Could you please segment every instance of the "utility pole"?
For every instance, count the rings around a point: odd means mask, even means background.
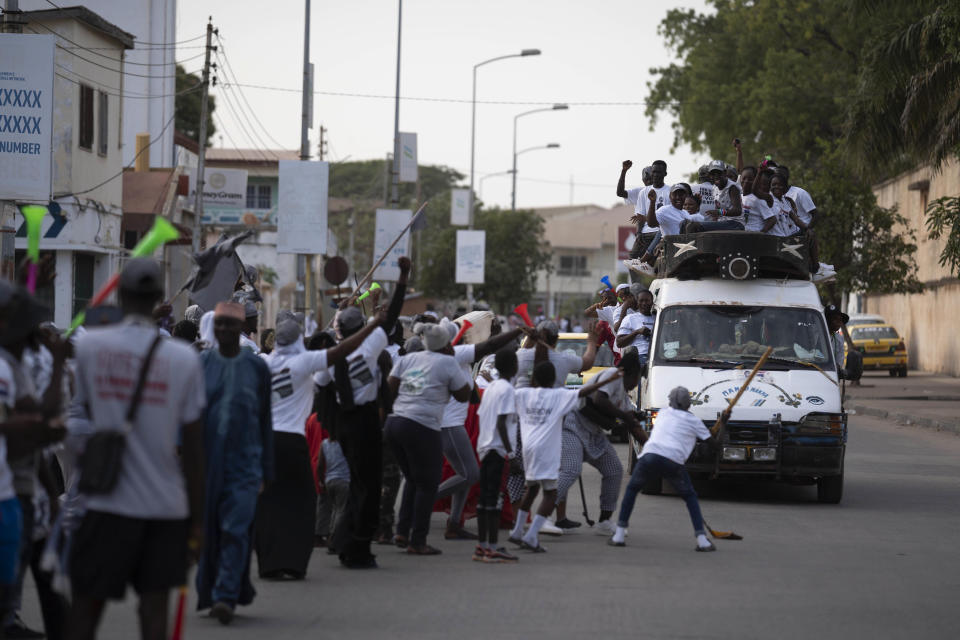
[[[390,208],[399,208],[399,173],[401,152],[400,148],[399,133],[399,107],[401,56],[402,10],[402,0],[398,0],[397,56],[396,65],[395,115],[392,175]]]
[[[198,142],[198,160],[195,184],[196,189],[194,211],[194,223],[192,243],[193,253],[199,253],[201,249],[201,241],[202,229],[201,224],[203,213],[203,191],[205,184],[204,176],[208,110],[211,46],[214,30],[212,24],[212,16],[209,16],[206,34],[205,61],[202,76],[202,95]]]
[[[310,155],[308,129],[312,128],[312,77],[310,59],[310,32],[311,4],[310,0],[305,0],[304,50],[303,57],[302,117],[301,122],[301,138],[300,161],[310,161]],[[304,295],[302,305],[304,311],[315,308],[315,291],[312,268],[312,254],[297,254],[297,260],[302,270],[304,279],[303,284]]]

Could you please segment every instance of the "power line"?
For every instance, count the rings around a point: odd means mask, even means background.
[[[241,86],[226,54],[222,39],[217,33],[218,45],[219,45],[218,60],[222,54],[223,61],[224,74],[227,79],[232,78],[234,83],[237,87],[243,101],[247,106],[257,123],[266,135],[277,148],[283,148],[282,144],[272,137],[267,129],[258,118],[256,111],[250,104],[242,90]]]
[[[267,146],[257,133],[249,119],[239,104],[239,99],[237,99],[238,105],[234,107],[234,99],[231,95],[232,91],[225,91],[220,94],[235,120],[252,146],[254,150],[260,154],[264,160],[277,160],[276,154],[270,153],[268,158],[268,153]],[[244,124],[245,119],[253,131],[253,136]],[[219,53],[216,58],[220,60]]]
[[[72,51],[65,49],[59,45],[56,47],[88,63],[115,73],[131,76],[152,79],[163,79],[176,78],[176,74],[172,75],[141,74],[114,68],[103,65],[82,56]]]
[[[164,136],[164,134],[171,124],[175,121],[176,115],[174,115],[168,121],[161,130],[159,134],[154,138],[144,147],[136,153],[132,160],[119,172],[94,186],[84,190],[69,193],[54,195],[54,199],[62,198],[86,194],[122,176],[127,169],[133,167],[138,157]]]
[[[181,43],[185,43],[194,41],[205,37],[205,34],[189,39],[171,43],[157,43],[143,42],[143,44],[150,46],[154,45],[173,46]],[[46,0],[46,2],[58,10],[62,11],[65,9],[50,0]],[[92,25],[89,25],[101,31],[107,32]]]
[[[103,47],[93,48],[80,45],[59,33],[53,30],[41,23],[30,23],[31,26],[35,25],[40,27],[46,31],[71,44],[74,47],[69,47],[57,44],[57,47],[72,55],[76,56],[93,64],[99,64],[82,57],[72,51],[72,49],[80,49],[115,62],[119,61],[115,57],[98,52],[97,49],[113,51],[118,51],[116,47]],[[159,63],[145,63],[125,60],[121,60],[123,65],[131,65],[151,67],[154,66],[165,66],[170,63],[163,62]],[[178,61],[174,61],[173,64],[182,64],[188,61],[193,60],[204,55],[202,52],[198,54]],[[137,75],[130,72],[124,72],[112,68],[109,70],[125,73],[132,75]],[[42,35],[38,32],[29,29],[28,32],[33,34]],[[158,49],[142,49],[138,51],[149,51]]]
[[[119,88],[107,86],[99,81],[89,78],[57,63],[55,63],[58,68],[64,71],[72,74],[96,86],[105,93],[119,97],[133,99],[150,99],[161,98],[180,95],[191,92],[203,83],[199,83],[185,90],[173,93],[156,95],[142,94],[135,94],[121,93]],[[57,76],[75,83],[76,84],[84,84],[74,79],[55,72]]]

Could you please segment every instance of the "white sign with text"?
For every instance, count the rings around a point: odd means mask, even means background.
[[[484,280],[485,250],[485,231],[479,230],[458,230],[457,234],[455,283],[464,284],[469,283],[476,284],[482,284]]]
[[[246,199],[248,175],[247,169],[229,169],[206,167],[204,173],[203,204],[204,208],[219,209],[241,209],[246,207]],[[197,170],[194,168],[189,170],[189,198],[192,203],[196,195]]]
[[[281,160],[279,164],[279,174],[277,228],[277,253],[312,254],[327,254],[328,220],[329,164],[324,162]]]
[[[408,230],[387,255],[386,251],[410,222],[413,212],[409,210],[377,209],[375,223],[374,254],[373,258],[374,264],[383,256],[388,255],[373,273],[373,281],[398,281],[400,274],[398,260],[401,256],[410,256],[410,234]]]
[[[470,224],[470,189],[451,189],[451,213],[450,224],[456,226],[465,226]]]

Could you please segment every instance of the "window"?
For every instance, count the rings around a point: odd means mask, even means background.
[[[140,239],[140,232],[136,231],[129,230],[125,230],[123,237],[123,245],[125,249],[130,250],[135,248]]]
[[[81,253],[74,253],[74,266],[73,309],[72,316],[85,309],[94,293],[94,275],[95,259],[93,255]]]
[[[98,133],[97,143],[98,147],[98,154],[102,156],[107,156],[108,132],[108,95],[103,92],[98,92],[98,110],[97,115],[98,121],[97,125]]]
[[[560,256],[559,263],[558,275],[563,276],[590,276],[589,272],[587,268],[587,260],[586,256]]]
[[[878,325],[873,326],[858,328],[851,330],[851,340],[872,340],[897,339],[899,336],[894,328],[889,326]]]
[[[78,142],[81,149],[92,150],[94,138],[94,91],[92,87],[80,84],[79,112],[79,137]]]
[[[249,209],[270,209],[272,206],[272,186],[268,184],[248,184],[247,188],[246,207]]]

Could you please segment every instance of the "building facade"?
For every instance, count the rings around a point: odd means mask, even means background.
[[[863,295],[860,312],[880,315],[896,327],[907,343],[910,368],[960,376],[960,341],[956,333],[957,317],[960,312],[960,280],[939,264],[939,258],[946,243],[945,236],[937,240],[930,239],[925,225],[927,204],[940,198],[960,196],[960,163],[953,159],[936,172],[930,167],[918,168],[876,185],[873,189],[879,204],[884,207],[897,206],[900,213],[907,219],[909,227],[916,235],[918,247],[916,255],[919,280],[924,283],[924,292],[916,294]]]

